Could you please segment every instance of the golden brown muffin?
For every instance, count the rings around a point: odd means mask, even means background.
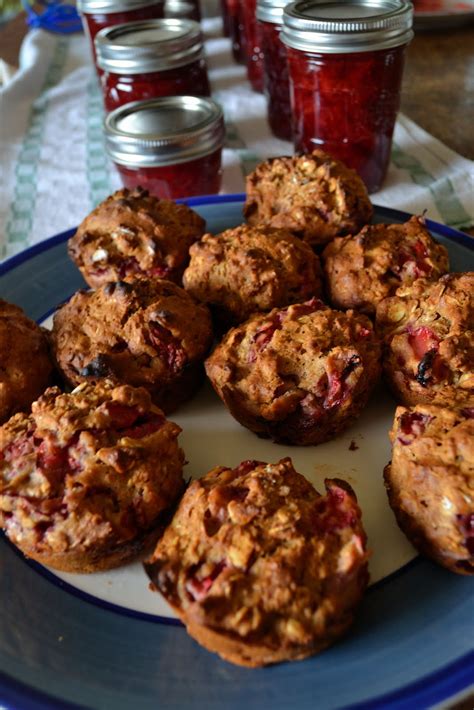
[[[318,258],[307,244],[286,230],[278,230],[265,227],[252,227],[243,225],[214,236],[208,233],[190,248],[190,263],[183,277],[183,284],[186,290],[199,300],[212,306],[219,319],[225,323],[234,324],[244,321],[254,312],[265,312],[274,308],[304,301],[313,296],[321,296],[321,271]]]
[[[380,345],[367,316],[350,311],[346,313],[330,309],[315,298],[304,304],[293,305],[281,310],[276,309],[265,315],[256,315],[240,326],[231,330],[206,361],[206,371],[216,391],[237,421],[261,436],[268,436],[277,442],[302,445],[313,445],[329,440],[348,427],[364,408],[380,373]]]
[[[137,279],[142,277],[153,279],[162,278],[180,283],[183,272],[189,260],[189,246],[204,234],[205,221],[195,212],[185,205],[168,200],[160,200],[141,188],[130,191],[126,187],[110,196],[85,218],[68,244],[69,255],[79,268],[86,282],[94,289],[110,281]]]
[[[434,284],[420,279],[412,285],[399,288],[394,296],[383,300],[377,308],[376,327],[384,342],[383,366],[386,379],[397,397],[405,404],[431,403],[449,407],[456,405],[474,406],[474,272],[447,274]]]
[[[450,409],[424,405],[419,405],[411,409],[398,407],[390,436],[393,448],[392,461],[385,469],[384,476],[390,504],[395,514],[400,527],[414,545],[423,553],[452,571],[462,574],[474,574],[474,408]]]
[[[291,459],[287,458],[274,465],[247,460],[235,468],[217,467],[189,486],[170,525],[146,565],[147,572],[158,589],[184,622],[190,635],[206,648],[239,665],[255,667],[287,660],[301,659],[318,652],[332,643],[348,629],[368,581],[366,539],[355,495],[349,485],[337,479],[326,480],[327,496],[321,496],[305,478],[294,470]]]
[[[244,215],[248,223],[253,226],[258,224],[287,229],[314,246],[324,245],[336,236],[355,233],[372,219],[373,209],[365,185],[357,173],[322,151],[316,150],[309,154],[297,156],[272,158],[260,164],[246,179],[247,198],[244,208]]]
[[[55,314],[52,335],[52,344],[59,368],[69,384],[76,385],[87,380],[105,378],[147,388],[154,402],[168,413],[193,395],[204,374],[202,362],[212,342],[212,331],[210,315],[206,306],[196,303],[192,297],[174,283],[163,280],[149,281],[139,280],[131,283],[122,281],[107,284],[96,291],[79,291]]]
[[[409,285],[419,278],[435,281],[449,270],[449,263],[447,250],[433,239],[427,229],[423,218],[414,216],[404,224],[378,224],[365,226],[359,234],[335,239],[326,247],[322,255],[328,295],[333,306],[337,308],[354,308],[370,315],[374,314],[377,306],[383,298],[394,294],[397,288],[404,284]]]
[[[103,382],[99,384],[84,383],[70,394],[63,394],[56,388],[50,388],[32,407],[32,415],[18,414],[0,429],[0,522],[10,540],[27,556],[47,565],[70,572],[91,572],[118,566],[138,556],[158,536],[164,516],[176,502],[183,488],[182,471],[184,456],[176,441],[181,429],[175,423],[167,422],[161,410],[151,404],[150,395],[143,389]]]
[[[36,323],[26,316],[22,309],[17,306],[0,299],[0,423],[7,421],[10,416],[19,411],[28,411],[32,402],[52,383],[54,366],[50,356],[46,336],[42,330]]]

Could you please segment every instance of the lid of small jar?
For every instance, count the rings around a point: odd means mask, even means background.
[[[101,30],[95,37],[95,45],[98,67],[107,72],[133,74],[167,70],[185,65],[204,57],[203,39],[199,23],[187,19],[169,18],[138,21],[112,26]]]
[[[257,0],[256,13],[257,20],[278,24],[282,24],[283,20],[283,10],[288,4],[288,0]]]
[[[94,13],[107,14],[130,11],[153,5],[164,5],[165,0],[77,0],[77,10],[82,13]]]
[[[130,103],[116,109],[105,118],[104,127],[106,150],[113,161],[122,165],[136,168],[165,166],[189,161],[209,154],[222,147],[225,135],[223,114],[220,106],[210,99],[190,96],[173,96]]]
[[[290,47],[303,51],[327,53],[349,53],[387,49],[408,43],[412,39],[413,7],[408,0],[346,0],[342,3],[338,0],[300,0],[287,5],[284,10],[283,27],[280,37],[283,43]]]

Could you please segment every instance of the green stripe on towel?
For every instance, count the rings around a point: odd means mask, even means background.
[[[22,143],[14,170],[15,174],[15,181],[9,215],[6,225],[6,242],[2,248],[2,257],[7,256],[11,253],[17,252],[28,245],[32,228],[37,192],[37,172],[43,137],[46,114],[49,102],[46,92],[60,82],[67,58],[69,43],[67,38],[63,37],[58,40],[39,94],[32,104],[27,123],[27,129]]]

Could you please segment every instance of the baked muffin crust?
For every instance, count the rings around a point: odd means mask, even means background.
[[[326,481],[327,496],[321,496],[305,478],[294,470],[291,459],[287,458],[275,464],[247,460],[235,468],[217,467],[189,486],[170,525],[146,565],[147,572],[159,590],[185,623],[188,631],[199,643],[231,662],[252,667],[309,656],[332,644],[349,626],[368,582],[366,540],[361,521],[361,513],[352,490],[345,482],[335,479]]]
[[[314,246],[323,245],[336,236],[355,233],[372,218],[373,208],[364,183],[357,173],[319,149],[309,154],[298,156],[272,158],[261,163],[246,179],[247,198],[244,208],[244,216],[250,225],[262,224],[273,227],[287,229]]]
[[[179,283],[189,259],[189,248],[204,232],[205,222],[195,211],[183,204],[178,204],[170,200],[160,200],[141,188],[131,191],[125,188],[111,195],[85,218],[68,244],[69,255],[78,267],[89,286],[96,288],[108,282],[125,279],[146,278],[152,279],[163,278]]]

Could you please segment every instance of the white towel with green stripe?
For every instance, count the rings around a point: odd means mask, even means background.
[[[95,205],[120,186],[118,174],[105,154],[102,135],[103,110],[100,92],[85,37],[80,35],[62,37],[36,29],[27,35],[21,49],[19,68],[0,89],[0,258],[11,256],[24,248],[77,225]],[[397,122],[390,166],[384,188],[372,196],[373,203],[418,214],[425,213],[432,219],[459,228],[474,226],[474,162],[463,159],[401,114]],[[220,18],[210,18],[203,21],[210,78],[214,97],[223,107],[227,126],[227,140],[223,158],[224,166],[223,193],[244,192],[245,176],[261,160],[271,156],[291,154],[292,145],[272,137],[267,124],[265,98],[250,89],[243,67],[235,64],[230,55],[230,41],[222,36]]]

